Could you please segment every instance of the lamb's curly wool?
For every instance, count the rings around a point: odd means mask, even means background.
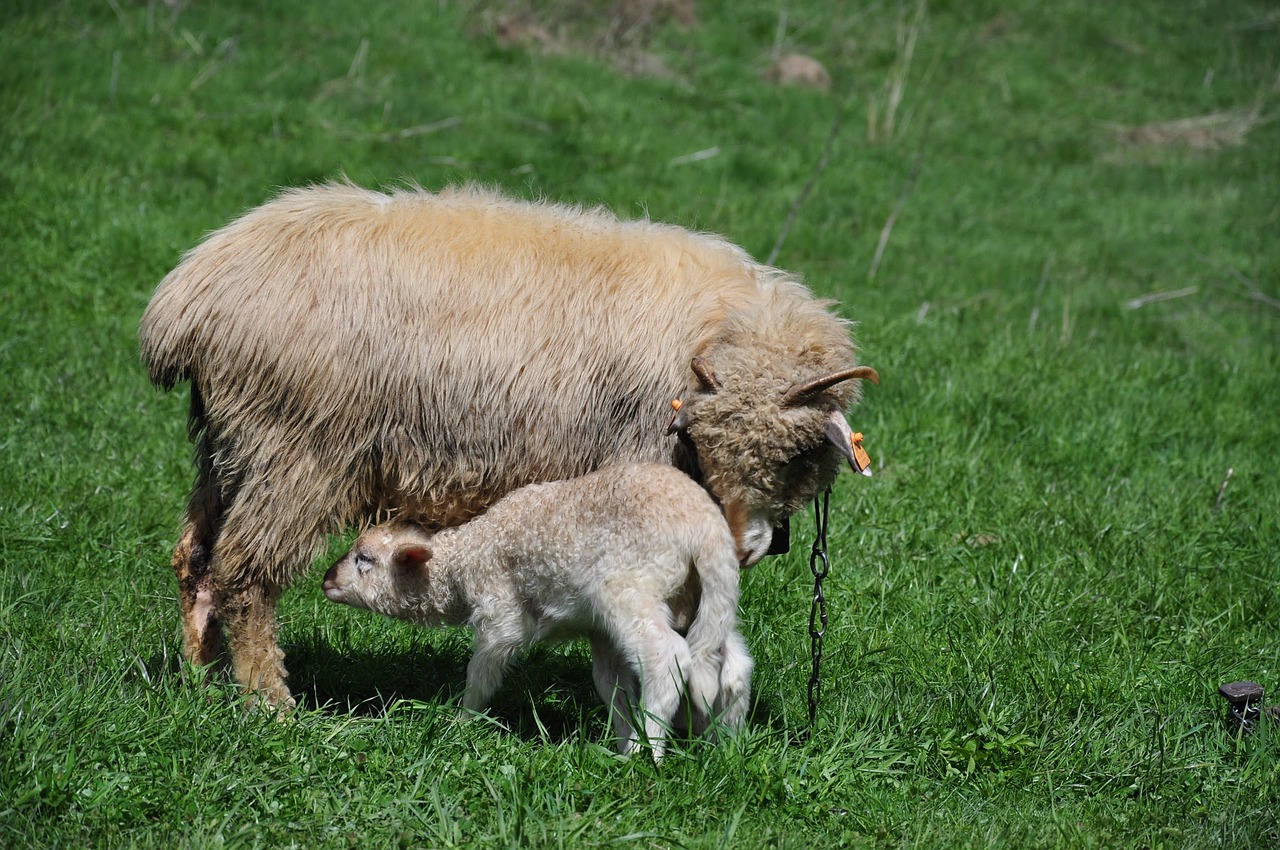
[[[221,229],[191,251],[160,285],[141,320],[140,346],[153,381],[164,388],[189,379],[198,477],[173,562],[179,579],[186,655],[197,663],[215,660],[224,625],[239,682],[277,704],[290,703],[275,633],[275,600],[335,529],[401,516],[438,527],[462,523],[514,488],[531,482],[575,477],[615,461],[659,461],[698,474],[724,507],[745,562],[758,561],[768,547],[768,530],[829,484],[841,455],[823,436],[856,395],[854,381],[843,381],[785,410],[778,400],[791,385],[855,365],[848,328],[792,276],[759,264],[725,240],[650,221],[620,221],[606,211],[518,201],[473,186],[432,194],[413,188],[381,193],[339,184],[290,190]],[[714,393],[690,369],[694,356],[704,356],[719,379]],[[667,434],[671,399],[684,399],[681,441]]]
[[[468,712],[486,708],[515,652],[546,636],[590,636],[596,689],[609,708],[621,751],[629,752],[637,740],[631,717],[637,710],[656,755],[661,756],[665,725],[675,720],[682,693],[687,693],[695,725],[703,727],[714,714],[725,728],[737,730],[745,718],[752,662],[736,626],[739,580],[735,543],[717,506],[700,486],[669,465],[624,463],[567,481],[530,485],[514,491],[471,522],[433,534],[411,524],[395,523],[368,529],[326,574],[323,588],[329,599],[429,626],[469,624],[475,631],[475,652],[469,665],[463,707]]]

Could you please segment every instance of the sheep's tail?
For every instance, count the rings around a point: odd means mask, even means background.
[[[738,632],[739,566],[735,544],[727,527],[721,522],[715,532],[704,535],[693,562],[701,584],[701,595],[696,615],[688,629],[687,640],[692,656],[691,668],[686,675],[689,699],[696,714],[702,717],[720,715],[727,725],[738,726],[745,715],[752,661]]]
[[[152,383],[159,388],[169,390],[182,381],[191,378],[195,370],[196,350],[192,337],[191,316],[200,305],[191,304],[191,289],[198,280],[202,267],[200,252],[196,248],[161,282],[144,312],[139,325],[139,346],[142,360]]]
[[[142,360],[151,381],[156,387],[168,391],[184,380],[191,380],[191,388],[188,427],[189,439],[198,446],[197,465],[205,474],[210,447],[201,445],[201,435],[206,430],[207,420],[203,394],[195,379],[196,351],[191,342],[186,316],[184,291],[192,262],[183,262],[160,285],[144,312],[139,328],[139,347]]]

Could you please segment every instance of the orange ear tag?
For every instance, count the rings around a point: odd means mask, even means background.
[[[680,412],[683,406],[682,401],[678,398],[673,400],[669,403],[674,413],[664,433],[668,436],[681,430],[685,425],[681,419]]]
[[[851,444],[858,473],[867,476],[871,476],[870,459],[868,454],[864,449],[862,444],[864,438],[861,432],[856,432],[851,435]]]

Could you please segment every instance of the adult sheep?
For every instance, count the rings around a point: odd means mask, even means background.
[[[198,474],[172,561],[178,580],[186,658],[200,665],[219,659],[225,638],[235,677],[245,691],[283,708],[292,704],[277,636],[276,605],[282,590],[311,562],[331,532],[395,515],[439,528],[465,522],[508,492],[527,483],[576,477],[615,461],[669,462],[696,476],[722,505],[745,566],[768,553],[774,528],[830,484],[844,455],[854,462],[845,411],[873,370],[857,366],[847,326],[792,276],[757,263],[725,240],[650,221],[621,221],[605,211],[513,200],[480,188],[379,193],[343,183],[288,190],[207,237],[161,283],[141,319],[140,346],[153,383],[164,388],[191,381],[190,422]]]

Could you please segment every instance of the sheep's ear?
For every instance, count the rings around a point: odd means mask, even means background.
[[[862,366],[825,375],[802,383],[794,384],[783,396],[779,404],[784,408],[794,407],[805,403],[815,395],[841,382],[852,379],[865,379],[879,385],[879,376],[874,368]]]
[[[861,434],[854,434],[841,412],[833,410],[828,416],[824,426],[824,437],[830,443],[847,459],[853,471],[871,477],[870,459],[861,446]]]
[[[432,551],[428,546],[421,544],[407,544],[397,549],[393,558],[393,562],[396,566],[406,569],[420,569],[432,556]]]
[[[705,391],[712,393],[719,392],[722,386],[712,366],[708,360],[700,356],[694,356],[691,361],[691,368]]]

